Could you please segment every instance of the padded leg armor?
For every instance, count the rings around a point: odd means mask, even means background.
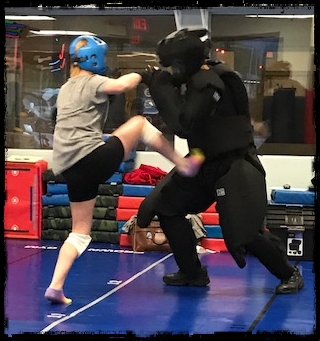
[[[181,211],[178,206],[174,206],[174,203],[179,203],[179,198],[181,198],[181,193],[178,192],[175,186],[172,188],[169,184],[166,188],[166,195],[164,198],[163,187],[171,181],[171,177],[174,173],[173,169],[155,188],[144,200],[140,206],[137,217],[137,224],[141,227],[147,227],[156,214],[157,216],[174,254],[175,260],[180,270],[188,276],[193,277],[197,272],[201,266],[196,249],[197,241],[194,232],[188,219],[185,218],[186,213]],[[171,200],[167,200],[168,196]]]
[[[197,241],[193,230],[189,221],[183,216],[169,216],[158,214],[158,217],[162,228],[167,238],[174,255],[175,260],[180,270],[189,277],[194,277],[198,271],[201,266],[196,249]]]
[[[142,227],[147,227],[155,216],[156,215],[157,215],[156,209],[158,205],[158,201],[161,197],[161,192],[164,186],[170,181],[171,177],[174,172],[174,168],[170,173],[166,175],[166,176],[151,192],[142,202],[139,208],[139,210],[137,216],[137,222],[138,226]]]
[[[271,273],[279,279],[290,278],[293,272],[293,268],[288,259],[286,255],[286,249],[281,239],[267,231],[262,228],[259,233],[251,243],[247,245],[246,249],[252,254],[260,260],[260,261],[268,270]]]
[[[260,162],[256,156],[249,156],[244,159],[238,159],[232,162],[229,171],[216,182],[215,190],[217,201],[217,209],[219,213],[220,224],[226,245],[229,251],[239,267],[242,268],[246,265],[245,255],[246,251],[246,245],[252,243],[263,225],[267,207],[267,199],[265,178],[265,174]]]

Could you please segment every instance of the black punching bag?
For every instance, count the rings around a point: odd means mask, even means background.
[[[294,121],[295,99],[295,88],[279,88],[274,91],[272,107],[271,116],[271,142],[280,143],[292,143],[294,139],[292,139],[294,132]]]

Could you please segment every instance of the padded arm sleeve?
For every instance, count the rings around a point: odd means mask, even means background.
[[[193,79],[188,84],[188,89],[185,98],[180,94],[178,89],[172,84],[172,79],[170,74],[166,72],[159,74],[153,83],[149,87],[151,95],[164,121],[172,131],[175,134],[182,138],[187,138],[189,131],[193,128],[193,123],[204,115],[208,114],[213,110],[215,105],[219,99],[223,87],[223,83],[218,76],[219,86],[210,81],[210,71],[199,71],[196,75],[200,74],[199,78]]]
[[[149,90],[151,95],[160,114],[163,120],[173,133],[185,139],[185,133],[184,129],[179,120],[181,110],[183,106],[184,101],[177,88],[173,85],[172,80],[172,76],[167,72],[160,72],[157,76],[149,86]]]

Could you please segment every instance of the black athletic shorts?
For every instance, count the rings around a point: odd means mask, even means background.
[[[119,138],[115,136],[111,136],[105,143],[105,144],[99,147],[79,161],[74,165],[62,173],[67,183],[69,199],[72,202],[80,202],[93,199],[97,196],[99,184],[105,183],[118,169],[124,157],[124,148]]]

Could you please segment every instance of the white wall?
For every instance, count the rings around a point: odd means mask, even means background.
[[[312,172],[312,165],[313,157],[309,156],[290,156],[269,155],[259,156],[262,163],[265,168],[267,176],[266,177],[268,198],[270,199],[271,187],[283,187],[284,184],[288,184],[293,188],[303,188],[307,189],[310,184],[311,186]],[[169,171],[172,167],[171,163],[160,155],[152,152],[146,152],[142,153],[138,153],[136,161],[137,168],[142,163],[160,167],[163,171]]]
[[[267,174],[266,179],[269,198],[270,198],[271,187],[281,187],[285,184],[289,184],[293,188],[302,188],[307,189],[311,184],[311,180],[313,176],[312,167],[312,163],[314,158],[310,156],[291,156],[269,155],[259,156]]]
[[[291,156],[269,155],[262,155],[260,159],[266,171],[267,191],[270,200],[271,187],[281,187],[285,184],[289,184],[293,188],[302,188],[307,189],[311,182],[311,178],[313,177],[312,166],[313,157],[309,156]],[[141,163],[158,167],[167,172],[173,167],[172,163],[156,152],[137,152],[135,167],[138,168]],[[14,155],[27,156],[36,156],[47,160],[50,169],[52,166],[52,150],[26,149],[9,149],[6,153],[7,157]],[[186,154],[187,152],[186,146],[182,140],[176,139],[175,144],[177,148],[182,154]]]

